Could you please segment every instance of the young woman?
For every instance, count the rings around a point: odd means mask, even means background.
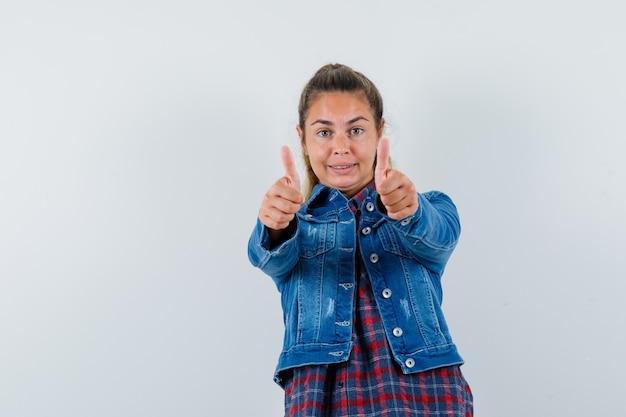
[[[446,263],[455,247],[460,233],[458,215],[452,200],[440,191],[418,193],[413,182],[404,174],[389,165],[389,141],[383,137],[384,124],[382,99],[376,87],[368,78],[344,65],[334,64],[321,67],[304,88],[300,99],[298,132],[306,169],[306,182],[303,194],[292,154],[287,146],[280,149],[285,173],[264,195],[256,226],[249,240],[248,253],[251,263],[273,278],[281,294],[285,328],[284,346],[279,358],[274,380],[285,389],[285,416],[473,416],[472,393],[460,370],[463,361],[452,340],[441,308],[442,291],[441,279]]]

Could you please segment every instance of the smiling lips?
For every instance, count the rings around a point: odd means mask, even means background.
[[[356,164],[342,164],[340,165],[329,165],[329,168],[336,172],[344,172],[356,166]]]

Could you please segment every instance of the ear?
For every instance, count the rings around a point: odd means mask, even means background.
[[[306,147],[306,143],[304,139],[304,133],[300,125],[296,125],[296,129],[298,136],[300,140],[301,145],[304,155],[308,155],[308,151]]]
[[[383,118],[381,118],[380,125],[380,127],[378,131],[378,139],[380,140],[382,137],[384,131],[385,123],[385,119]]]
[[[303,133],[302,129],[300,125],[296,125],[296,129],[298,136],[301,141],[303,140]]]

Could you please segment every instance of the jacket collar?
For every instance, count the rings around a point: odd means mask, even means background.
[[[349,205],[349,201],[339,190],[320,184],[316,184],[313,189],[310,198],[303,206],[301,210],[304,215],[315,216],[321,216],[335,214],[345,210],[350,210]],[[357,206],[361,206],[366,199],[375,192],[375,184],[373,180],[363,190],[353,197],[353,199]]]

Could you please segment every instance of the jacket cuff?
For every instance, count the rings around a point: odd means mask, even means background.
[[[423,197],[418,192],[418,207],[415,213],[411,215],[399,220],[393,219],[388,216],[387,210],[380,198],[380,194],[376,193],[375,200],[375,204],[378,211],[391,223],[395,225],[405,227],[410,225],[418,221],[421,217],[422,213],[423,201]]]

